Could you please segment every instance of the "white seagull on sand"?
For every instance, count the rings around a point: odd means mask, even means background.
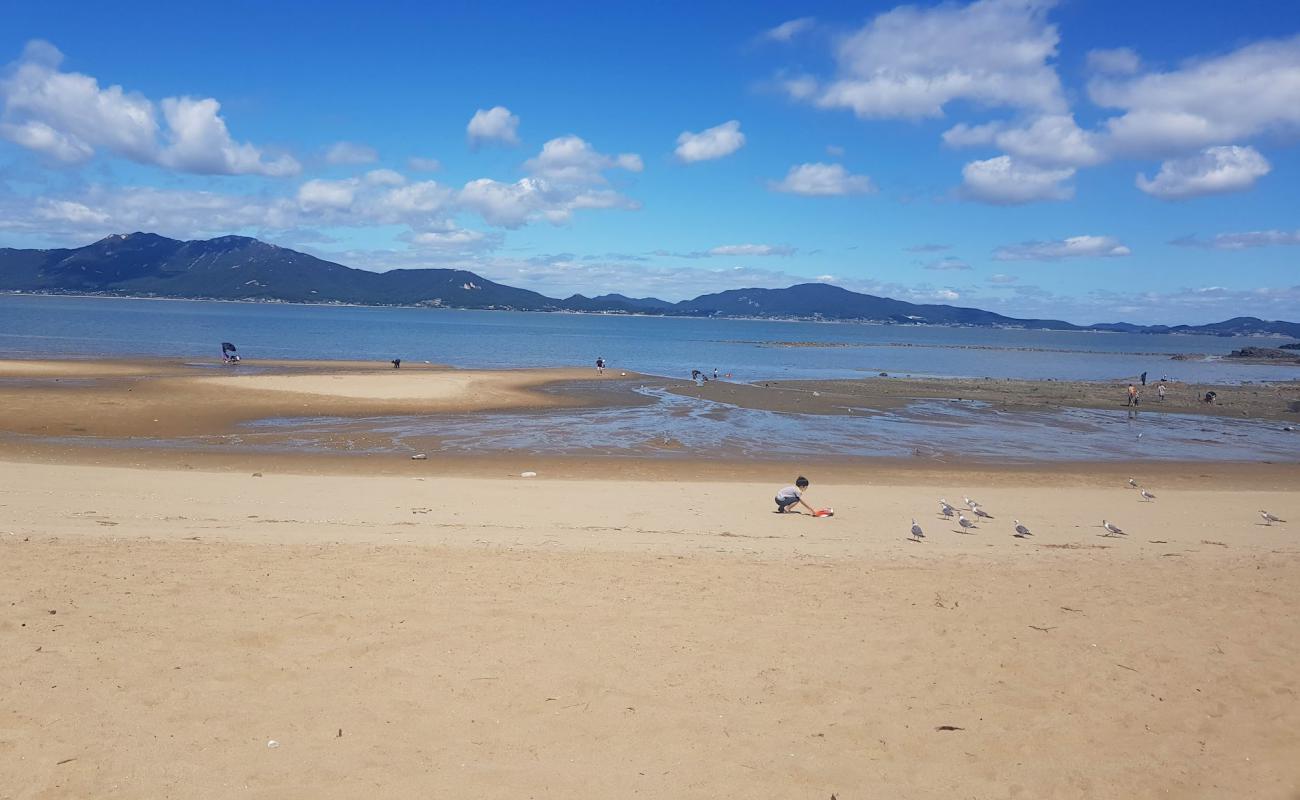
[[[1128,485],[1133,488],[1138,488],[1138,483],[1132,478],[1128,478]]]
[[[920,541],[925,538],[922,528],[917,524],[915,519],[912,517],[911,531],[912,541]]]
[[[1123,530],[1108,521],[1103,519],[1102,526],[1107,532],[1106,536],[1121,535],[1126,535]]]
[[[1028,528],[1017,519],[1014,522],[1016,531],[1014,535],[1018,538],[1028,537],[1033,535]]]
[[[945,503],[941,503],[940,512],[945,518],[950,518],[954,515],[955,511],[953,507]]]
[[[1275,522],[1284,522],[1286,521],[1264,510],[1260,510],[1260,515],[1263,519],[1265,524],[1270,526]]]
[[[963,499],[967,507],[972,509],[979,504],[969,497],[963,496]]]
[[[976,527],[975,524],[961,514],[959,512],[958,517],[958,524],[964,529],[970,529]]]
[[[976,517],[990,519],[994,518],[977,504],[972,504],[972,510]]]
[[[1144,500],[1149,501],[1156,499],[1155,495],[1144,489],[1140,490],[1140,495]]]

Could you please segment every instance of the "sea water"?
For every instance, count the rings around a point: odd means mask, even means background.
[[[175,357],[216,361],[223,341],[235,342],[248,365],[260,358],[402,360],[485,368],[589,366],[601,356],[612,369],[686,378],[694,368],[711,375],[714,369],[736,381],[861,377],[886,372],[892,375],[1129,381],[1145,370],[1152,382],[1163,377],[1197,384],[1300,379],[1300,367],[1277,365],[1250,365],[1221,360],[1231,350],[1250,344],[1276,346],[1278,340],[1161,334],[1135,334],[579,314],[40,296],[0,295],[0,357]]]

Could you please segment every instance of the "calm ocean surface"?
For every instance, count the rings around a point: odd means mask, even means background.
[[[259,358],[353,359],[425,361],[468,367],[586,366],[602,355],[612,368],[683,377],[695,368],[732,374],[735,380],[860,377],[877,373],[965,377],[1126,379],[1147,370],[1152,380],[1162,377],[1193,382],[1233,382],[1300,379],[1300,368],[1227,363],[1216,358],[1250,343],[1276,346],[1277,340],[1188,336],[1093,333],[504,312],[0,295],[0,355],[7,357],[77,356],[118,357],[159,356],[217,359],[221,341],[233,341],[249,365]],[[836,347],[781,347],[782,342],[833,343]],[[1206,354],[1209,358],[1173,362],[1171,355]]]

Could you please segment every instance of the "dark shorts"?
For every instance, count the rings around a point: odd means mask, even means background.
[[[776,497],[775,500],[778,510],[784,510],[794,505],[799,502],[800,498],[797,497],[787,498]]]

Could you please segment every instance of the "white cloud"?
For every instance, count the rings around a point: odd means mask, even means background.
[[[998,147],[1011,156],[1042,166],[1077,167],[1095,165],[1104,160],[1104,155],[1097,146],[1096,135],[1079,129],[1072,114],[1041,116],[1026,127],[1005,129],[999,132],[994,140]]]
[[[924,269],[938,271],[963,271],[972,269],[971,265],[960,259],[953,257],[947,257],[932,261],[924,265]]]
[[[1167,200],[1179,200],[1208,195],[1243,191],[1252,188],[1256,181],[1271,171],[1271,165],[1258,151],[1248,146],[1209,147],[1192,157],[1164,161],[1157,175],[1150,179],[1139,173],[1135,184],[1145,193]]]
[[[736,245],[725,245],[712,248],[706,252],[711,256],[789,256],[795,254],[795,248],[783,245],[753,244],[740,244]]]
[[[325,159],[331,165],[360,165],[373,163],[378,160],[378,153],[374,148],[363,144],[345,141],[340,141],[333,144],[326,150]]]
[[[1018,127],[1001,122],[993,122],[975,126],[960,123],[942,134],[945,144],[952,147],[995,145],[1007,154],[1020,161],[1043,167],[1078,167],[1096,165],[1106,159],[1100,147],[1097,134],[1079,129],[1072,114],[1038,116],[1026,125]]]
[[[789,42],[796,36],[812,28],[815,23],[814,17],[801,17],[784,22],[764,32],[761,37],[764,40],[780,42]]]
[[[442,169],[442,165],[439,159],[415,156],[408,159],[408,166],[412,171],[431,172],[435,172]]]
[[[315,179],[306,182],[299,187],[297,194],[297,202],[307,209],[347,209],[352,205],[359,183],[353,179],[335,181],[320,179]]]
[[[158,154],[156,163],[180,171],[201,174],[258,174],[276,177],[294,175],[300,172],[300,164],[288,155],[265,161],[261,150],[248,143],[235,143],[231,137],[224,121],[219,115],[220,105],[216,100],[182,97],[162,99],[161,107],[168,126],[168,144]]]
[[[1208,240],[1186,237],[1174,240],[1170,243],[1179,246],[1186,246],[1222,250],[1241,250],[1251,248],[1271,246],[1300,246],[1300,229],[1290,231],[1274,230],[1266,230],[1232,233],[1221,233]]]
[[[492,249],[500,244],[500,235],[492,235],[479,231],[454,227],[446,230],[426,231],[404,237],[406,241],[420,249],[445,252],[464,253]]]
[[[28,44],[23,54],[0,82],[0,98],[4,106],[0,121],[0,134],[20,145],[67,163],[84,162],[100,148],[133,161],[201,174],[257,174],[273,176],[293,175],[301,170],[297,161],[288,156],[268,159],[252,144],[234,142],[219,112],[221,106],[214,98],[168,97],[159,102],[168,127],[165,146],[157,141],[160,128],[154,103],[139,93],[128,92],[118,85],[102,88],[94,77],[61,71],[62,53],[47,42],[36,40]]]
[[[818,162],[792,166],[785,177],[780,182],[770,182],[768,187],[775,191],[811,196],[836,196],[871,193],[877,190],[868,176],[850,174],[841,164],[828,164]]]
[[[143,96],[114,85],[102,89],[95,78],[82,74],[59,71],[64,55],[49,43],[38,40],[28,43],[23,54],[0,82],[0,97],[4,100],[4,119],[21,127],[32,122],[58,134],[62,143],[56,150],[79,161],[98,146],[135,160],[149,163],[155,156],[158,125],[153,104]],[[57,156],[55,151],[46,150],[47,155]]]
[[[943,133],[941,137],[946,145],[957,148],[990,145],[994,144],[999,133],[1005,129],[1005,122],[991,122],[973,126],[966,123],[959,123]]]
[[[453,212],[455,194],[453,190],[434,181],[421,181],[383,190],[373,195],[367,195],[360,210],[368,218],[381,224],[406,224],[416,227],[441,224],[444,217]]]
[[[1130,48],[1117,48],[1113,49],[1095,49],[1087,52],[1087,67],[1090,72],[1114,75],[1129,75],[1138,72],[1141,66],[1141,60],[1135,51]]]
[[[999,247],[994,254],[994,259],[1000,261],[1055,261],[1073,258],[1123,257],[1131,255],[1131,250],[1113,237],[1084,235],[1056,241],[1037,241]]]
[[[745,136],[740,130],[740,123],[736,120],[732,120],[698,133],[687,131],[682,132],[677,139],[676,155],[679,160],[688,163],[721,158],[738,151],[745,144]]]
[[[542,178],[528,177],[513,183],[505,183],[489,179],[479,179],[468,182],[461,191],[458,199],[462,207],[478,214],[490,224],[508,228],[517,228],[535,219],[544,219],[554,224],[561,224],[568,221],[575,210],[609,208],[638,208],[636,204],[616,192],[605,190],[573,190],[554,186]]]
[[[545,143],[539,155],[525,162],[524,168],[533,176],[564,184],[601,184],[607,182],[601,173],[606,170],[617,168],[635,172],[643,171],[642,159],[637,154],[621,154],[617,156],[610,156],[599,153],[589,143],[577,136],[570,135],[553,139]]]
[[[1004,155],[987,160],[970,162],[963,169],[963,184],[960,193],[966,198],[998,205],[1015,205],[1038,201],[1065,200],[1073,196],[1073,188],[1062,184],[1075,174],[1074,168],[1042,168],[1021,162]]]
[[[1131,77],[1098,77],[1089,82],[1088,92],[1093,102],[1102,107],[1122,109],[1124,113],[1105,122],[1113,147],[1119,152],[1166,155],[1245,139],[1268,132],[1294,133],[1300,129],[1300,35],[1248,45],[1222,56],[1189,62],[1178,69],[1166,72],[1151,72]]]
[[[1015,283],[1020,279],[1016,276],[998,273],[990,276],[986,279],[988,283],[999,285],[1005,285]]]
[[[81,203],[63,200],[44,200],[38,203],[36,211],[37,216],[43,219],[59,222],[71,223],[75,225],[87,224],[92,225],[103,225],[109,221],[110,216],[103,211],[92,209]]]
[[[79,138],[57,130],[43,122],[36,120],[28,120],[19,124],[7,123],[0,123],[0,135],[25,148],[42,153],[64,163],[77,163],[86,161],[94,155],[94,148]]]
[[[478,109],[467,125],[467,133],[470,143],[475,146],[485,143],[498,143],[510,145],[519,145],[518,128],[520,119],[503,106],[495,106],[490,109]]]
[[[986,106],[1025,109],[1048,113],[1063,113],[1066,109],[1058,76],[1049,62],[1055,57],[1059,38],[1056,28],[1045,19],[1055,0],[980,0],[964,5],[946,4],[925,8],[904,5],[879,15],[841,43],[836,53],[837,75],[822,86],[803,77],[785,87],[796,99],[809,99],[822,108],[849,108],[862,118],[919,118],[943,116],[946,104],[965,100]]]

